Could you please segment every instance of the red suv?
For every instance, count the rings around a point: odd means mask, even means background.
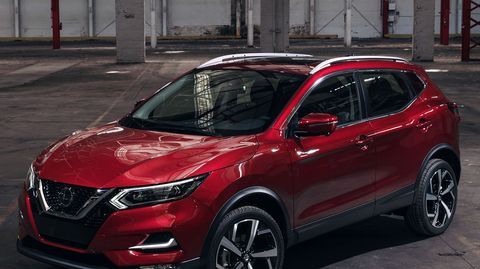
[[[76,132],[47,147],[32,163],[20,199],[18,252],[47,263],[70,268],[103,268],[122,267],[148,269],[198,268],[217,269],[281,268],[287,247],[329,231],[388,211],[404,215],[406,223],[416,232],[431,236],[443,233],[452,221],[457,204],[457,187],[460,173],[457,105],[447,99],[429,78],[423,69],[400,58],[388,57],[343,57],[322,61],[308,55],[278,54],[242,54],[216,58],[187,73],[136,105],[135,109],[121,120],[99,127]]]

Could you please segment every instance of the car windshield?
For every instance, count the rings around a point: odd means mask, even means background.
[[[182,77],[161,90],[128,116],[121,120],[121,124],[127,127],[150,130],[214,136],[232,136],[258,133],[264,131],[273,121],[306,78],[304,75],[287,74],[278,72],[272,72],[245,70],[196,70]]]

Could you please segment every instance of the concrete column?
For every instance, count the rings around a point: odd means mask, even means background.
[[[117,57],[117,62],[122,63],[134,63],[145,62],[145,14],[144,7],[145,5],[144,0],[115,0],[116,20],[116,35]]]
[[[14,5],[14,34],[15,38],[20,38],[20,13],[19,0],[15,0],[13,1]]]
[[[435,0],[414,0],[414,23],[413,28],[412,61],[433,61],[434,55],[434,33],[435,11]]]
[[[261,0],[261,30],[260,43],[262,52],[285,52],[289,46],[289,0]]]
[[[167,22],[168,24],[167,17],[168,16],[167,9],[167,0],[162,0],[162,36],[167,36],[168,28]]]
[[[253,14],[253,0],[247,0],[247,43],[248,47],[254,47],[254,33]]]
[[[94,37],[94,7],[93,0],[88,0],[88,36],[90,37]]]
[[[157,19],[156,4],[156,0],[151,0],[150,14],[151,18],[151,35],[150,33],[151,41],[151,48],[156,48],[157,46],[157,25],[156,23]]]
[[[315,35],[316,34],[315,29],[315,0],[310,0],[309,3],[309,29],[310,27],[309,31],[311,36]]]
[[[344,34],[344,43],[347,48],[350,48],[352,44],[352,24],[351,26],[352,20],[352,0],[345,0],[344,7],[345,8],[344,13],[345,11],[344,18],[345,18],[344,23],[345,23],[344,28],[345,33]]]

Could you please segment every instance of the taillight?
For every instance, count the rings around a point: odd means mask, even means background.
[[[463,107],[463,106],[458,104],[454,102],[448,102],[447,105],[450,111],[454,112],[457,116],[461,115],[459,113],[459,108]]]

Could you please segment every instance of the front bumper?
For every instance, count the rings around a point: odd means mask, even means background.
[[[193,196],[174,202],[148,207],[124,210],[112,213],[98,229],[91,240],[84,247],[67,244],[68,238],[64,237],[66,244],[45,235],[45,225],[39,225],[40,216],[32,208],[33,201],[24,189],[19,198],[19,240],[17,246],[19,252],[24,255],[43,262],[69,268],[91,268],[95,269],[110,268],[137,268],[144,266],[172,264],[179,268],[196,268],[206,235],[214,215],[207,205],[199,203],[198,197]],[[167,233],[172,235],[178,243],[178,248],[155,252],[147,251],[138,251],[129,248],[140,245],[150,234]],[[60,227],[49,227],[48,231],[49,235],[58,231],[65,235],[65,229],[62,225],[62,220],[58,219],[49,223],[59,223]],[[69,227],[71,237],[77,236],[80,231]],[[90,264],[85,261],[92,261]]]
[[[72,253],[68,251],[62,251],[61,255],[58,254],[59,251],[47,246],[43,246],[39,243],[32,242],[33,239],[26,239],[23,241],[17,239],[17,251],[23,255],[42,262],[55,266],[72,269],[107,269],[112,268],[112,264],[106,260],[102,260],[100,256],[96,257],[92,256],[83,256],[82,254]],[[200,259],[197,258],[177,264],[175,268],[178,269],[196,269],[201,268],[200,263]]]

